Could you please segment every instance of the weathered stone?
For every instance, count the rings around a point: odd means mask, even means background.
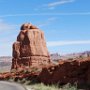
[[[14,48],[13,54],[14,58],[19,58],[20,56],[20,51],[19,53],[20,49],[20,42],[15,42],[13,45],[13,50]]]
[[[42,71],[39,75],[39,77],[38,75],[40,81],[45,83],[46,84],[54,84],[58,83],[61,84],[65,84],[69,83],[74,84],[76,82],[78,84],[89,84],[90,86],[90,59],[86,59],[88,60],[82,60],[68,61],[69,60],[65,61],[67,60],[63,61],[65,60],[59,62],[59,64],[54,66],[47,67],[42,69]]]
[[[38,66],[43,66],[43,64],[49,64],[50,62],[50,58],[47,47],[46,48],[46,43],[44,38],[44,34],[43,31],[42,31],[36,27],[31,24],[24,24],[21,26],[21,30],[18,36],[17,35],[17,40],[13,45],[13,54],[12,65],[12,69],[16,69],[22,67]]]
[[[25,30],[32,29],[39,29],[37,27],[29,23],[25,23],[27,24],[23,24],[21,27],[21,30]]]

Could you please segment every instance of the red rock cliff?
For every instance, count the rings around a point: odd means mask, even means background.
[[[90,86],[90,58],[89,58],[85,60],[81,60],[67,61],[69,60],[65,61],[67,60],[63,61],[65,60],[59,62],[59,64],[57,65],[44,68],[43,69],[39,76],[39,80],[44,83],[47,84],[53,84],[51,83],[56,84],[56,83],[61,84],[65,84],[69,83],[74,84],[72,83],[83,84],[89,84]]]
[[[12,69],[16,69],[22,67],[20,68],[24,67],[28,67],[33,66],[34,68],[34,66],[36,67],[45,65],[49,63],[50,63],[50,57],[47,49],[45,40],[43,31],[42,31],[35,26],[31,25],[33,24],[27,23],[29,24],[24,24],[21,26],[21,30],[18,36],[17,35],[17,40],[13,45],[13,54],[12,65]]]

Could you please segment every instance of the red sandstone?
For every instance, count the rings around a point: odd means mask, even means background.
[[[13,45],[13,54],[12,65],[12,69],[26,68],[26,67],[30,68],[31,66],[36,67],[38,67],[49,64],[50,62],[50,57],[47,49],[45,40],[43,31],[42,31],[35,26],[31,25],[33,24],[27,23],[29,24],[24,24],[21,26],[21,30],[18,36],[17,35],[17,40]]]

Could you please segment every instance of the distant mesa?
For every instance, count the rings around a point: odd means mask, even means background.
[[[35,26],[29,23],[25,23],[27,24],[23,24],[21,27],[21,30],[18,36],[17,35],[17,40],[13,45],[13,54],[12,65],[12,69],[15,69],[28,67],[28,68],[32,66],[33,67],[40,67],[44,65],[46,65],[50,63],[50,56],[48,52],[47,45],[46,47],[46,42],[44,36],[44,32],[39,29]]]

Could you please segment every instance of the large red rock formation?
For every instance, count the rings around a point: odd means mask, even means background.
[[[90,86],[90,57],[89,59],[83,60],[75,60],[71,61],[65,60],[64,62],[64,60],[59,62],[59,64],[57,65],[43,68],[42,72],[39,74],[39,80],[44,83],[47,84],[53,84],[51,83],[56,84],[56,83],[61,84],[65,84],[70,83],[74,84],[72,83],[83,84],[89,84]]]
[[[35,26],[31,25],[33,24],[27,23],[29,24],[24,24],[21,26],[21,30],[18,36],[17,35],[17,40],[13,45],[13,54],[12,65],[12,69],[23,68],[33,66],[34,68],[34,66],[36,67],[46,65],[49,63],[50,63],[50,57],[47,49],[45,40],[43,31],[42,31]]]
[[[69,83],[73,84],[75,83],[79,86],[88,85],[90,86],[90,58],[87,59],[81,60],[80,59],[78,60],[69,61],[67,60],[60,61],[58,65],[49,66],[51,65],[49,65],[43,68],[41,71],[37,69],[38,70],[29,69],[23,70],[23,69],[20,71],[16,70],[16,72],[9,72],[0,74],[0,80],[7,80],[11,78],[15,79],[16,81],[17,79],[20,80],[24,78],[26,78],[24,79],[28,78],[28,80],[33,80],[33,79],[39,82],[41,82],[47,84],[59,84],[57,85],[62,84],[60,85]],[[89,86],[89,89],[82,89],[85,90],[90,90],[90,88]]]

